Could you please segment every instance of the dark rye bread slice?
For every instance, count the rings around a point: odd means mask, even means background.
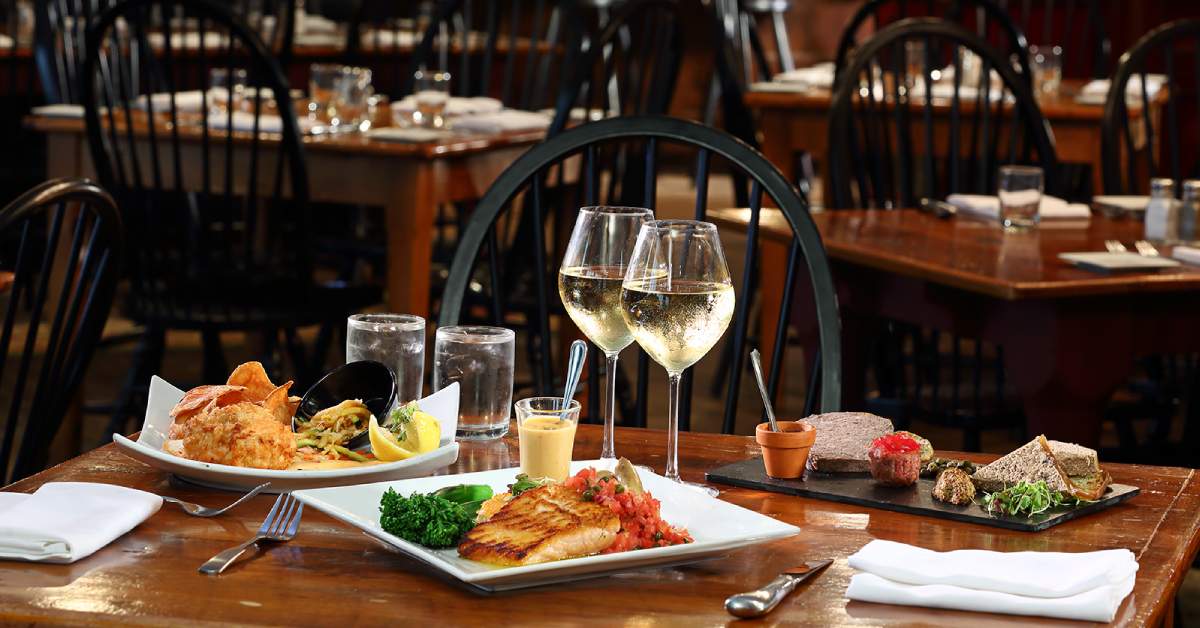
[[[868,413],[854,412],[835,412],[809,416],[803,420],[816,427],[816,440],[809,453],[807,464],[809,469],[824,472],[869,472],[868,450],[872,441],[879,437],[894,432],[891,420]]]

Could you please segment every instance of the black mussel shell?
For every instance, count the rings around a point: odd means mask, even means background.
[[[329,372],[305,393],[293,419],[293,431],[299,431],[301,421],[307,421],[320,410],[334,406],[348,399],[360,399],[382,424],[386,419],[386,413],[394,403],[397,395],[395,374],[387,365],[374,361],[356,361],[341,366]],[[369,447],[369,435],[365,425],[362,432],[354,436],[346,446],[350,449],[357,450]]]

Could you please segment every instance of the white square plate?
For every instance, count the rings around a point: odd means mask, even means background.
[[[1059,258],[1082,268],[1104,272],[1150,270],[1178,267],[1180,262],[1169,258],[1157,256],[1145,256],[1130,252],[1080,252],[1076,253],[1060,253]]]
[[[459,396],[457,382],[419,401],[422,410],[437,418],[442,429],[441,446],[434,451],[402,461],[323,470],[275,470],[240,467],[196,461],[176,456],[163,450],[172,420],[168,413],[185,393],[155,375],[151,381],[146,415],[138,440],[133,441],[119,434],[113,434],[113,442],[128,455],[151,466],[176,475],[188,481],[210,487],[244,491],[268,481],[272,484],[265,492],[276,493],[311,488],[359,484],[425,476],[458,460],[459,444],[454,440],[458,413]]]
[[[522,588],[611,574],[634,569],[694,562],[718,556],[736,548],[792,536],[800,532],[799,528],[706,495],[692,488],[674,483],[662,476],[639,469],[639,474],[645,489],[661,502],[661,517],[670,524],[687,528],[695,541],[689,544],[591,556],[517,567],[500,567],[461,558],[455,548],[434,550],[403,540],[384,531],[379,524],[380,498],[389,487],[406,496],[414,492],[428,493],[446,486],[461,484],[488,484],[497,492],[506,491],[519,472],[517,468],[364,485],[299,491],[294,495],[307,505],[362,530],[367,534],[394,547],[402,553],[474,587],[488,591]],[[597,466],[600,461],[577,461],[572,463],[572,474],[589,466]]]

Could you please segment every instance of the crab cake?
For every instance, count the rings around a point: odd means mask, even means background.
[[[296,448],[295,436],[289,427],[280,423],[270,411],[257,404],[244,402],[221,407],[213,408],[192,418],[182,439],[182,449],[185,457],[199,461],[245,467],[272,469],[285,469],[291,465]]]

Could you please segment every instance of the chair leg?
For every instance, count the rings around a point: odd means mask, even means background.
[[[135,409],[141,399],[147,395],[149,378],[161,370],[165,345],[165,329],[147,326],[134,352],[131,366],[114,405],[114,410],[100,444],[110,439],[112,433],[126,433],[130,416],[135,416]]]

